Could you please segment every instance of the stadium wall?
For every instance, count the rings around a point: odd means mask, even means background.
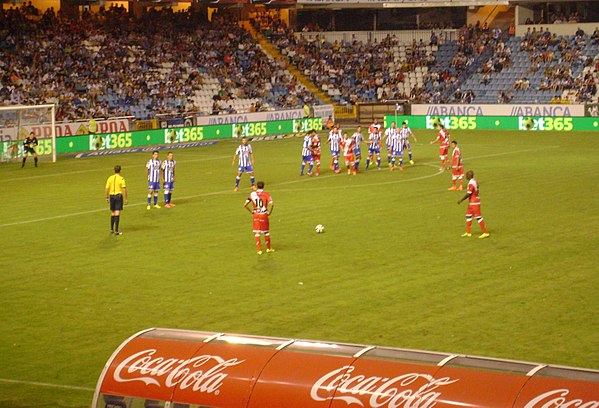
[[[384,117],[384,126],[387,127],[394,121],[399,124],[407,120],[409,126],[414,129],[435,129],[440,122],[446,129],[475,130],[501,130],[524,131],[561,131],[565,132],[576,131],[595,131],[599,130],[599,118],[593,117],[562,117],[540,116],[457,116],[453,115],[439,116],[423,116],[392,115]]]
[[[252,138],[259,137],[273,137],[279,135],[302,134],[311,130],[322,130],[324,120],[320,117],[309,118],[214,125],[195,126],[100,134],[91,134],[61,137],[56,139],[56,154],[70,154],[84,152],[96,152],[117,149],[126,149],[159,145],[165,145],[244,137]],[[0,144],[0,154],[8,159],[22,157],[23,151],[22,141],[5,141]],[[36,150],[39,155],[53,155],[52,138],[40,138]]]

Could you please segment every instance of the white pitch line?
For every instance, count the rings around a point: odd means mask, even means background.
[[[89,392],[93,392],[95,388],[76,386],[47,383],[32,381],[17,380],[2,378],[0,378],[0,382],[16,384],[28,385],[46,387],[66,389],[84,391]]]
[[[99,172],[112,171],[112,167],[108,168],[98,168],[83,170],[79,170],[67,172],[46,174],[32,176],[13,178],[3,180],[3,182],[19,181],[35,179],[52,177],[59,176],[67,176],[75,174],[79,174],[93,172]],[[229,158],[232,156],[229,155],[225,156],[219,156],[179,161],[179,163],[197,162],[204,161],[218,160],[220,159]],[[126,166],[122,168],[133,167],[131,166]]]
[[[414,178],[374,183],[344,186],[334,187],[329,186],[320,188],[311,188],[310,191],[322,189],[330,190],[331,189],[340,189],[364,187],[394,184],[420,180],[434,177],[444,173],[440,170],[433,174]],[[106,208],[64,214],[55,216],[3,224],[0,224],[0,228],[6,227],[60,219],[81,215],[85,215],[100,212],[107,211],[107,208]],[[470,159],[476,159],[501,156],[542,150],[560,147],[558,146],[545,146],[541,148],[507,152],[471,157]],[[184,200],[216,195],[226,194],[231,192],[231,190],[218,191],[179,197]],[[311,177],[307,177],[300,180],[295,180],[279,183],[273,185],[284,185],[300,183],[315,179]],[[144,206],[147,205],[144,201],[139,203],[129,204],[128,207]],[[319,177],[321,179],[338,176],[335,173],[327,176]],[[438,167],[431,163],[422,163],[422,165],[433,167]],[[282,192],[287,192],[298,191],[291,189],[286,190],[278,190]],[[195,161],[200,161],[203,159],[198,159]]]

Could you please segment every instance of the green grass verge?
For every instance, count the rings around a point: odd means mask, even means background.
[[[89,407],[93,389],[103,366],[114,349],[131,334],[148,327],[167,327],[360,343],[461,353],[595,368],[599,368],[599,296],[599,278],[596,257],[599,216],[597,133],[451,132],[460,143],[466,169],[473,169],[481,185],[482,209],[492,238],[479,241],[477,224],[472,238],[462,238],[466,203],[455,204],[463,193],[447,191],[451,175],[438,173],[438,148],[425,143],[435,137],[432,131],[421,131],[414,152],[416,165],[399,172],[369,170],[354,177],[332,174],[327,168],[329,157],[324,145],[322,175],[317,178],[299,177],[301,138],[254,143],[257,179],[265,181],[276,205],[271,224],[274,254],[255,255],[250,215],[241,207],[249,191],[249,179],[243,175],[240,193],[233,193],[235,167],[230,164],[237,142],[224,140],[214,146],[174,151],[177,162],[176,209],[145,210],[145,162],[150,154],[133,154],[83,159],[63,159],[54,164],[43,161],[36,170],[29,162],[24,170],[14,163],[0,165],[4,199],[0,208],[1,262],[0,407]],[[115,163],[122,164],[131,199],[122,216],[123,237],[109,236],[109,214],[103,195],[104,183]],[[325,234],[314,233],[316,224],[325,224]]]

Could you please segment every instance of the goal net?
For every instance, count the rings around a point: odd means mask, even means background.
[[[40,156],[51,156],[54,163],[56,160],[56,140],[55,117],[55,104],[23,106],[18,105],[12,106],[0,106],[0,160],[5,161],[23,157],[23,141],[32,130],[39,141],[35,152]]]

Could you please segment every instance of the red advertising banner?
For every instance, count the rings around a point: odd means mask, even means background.
[[[113,354],[100,378],[94,397],[92,408],[126,408],[136,406],[175,407],[264,408],[437,408],[457,406],[499,408],[561,408],[572,407],[599,408],[599,371],[541,365],[532,363],[357,345],[164,329],[151,329],[129,339]]]

